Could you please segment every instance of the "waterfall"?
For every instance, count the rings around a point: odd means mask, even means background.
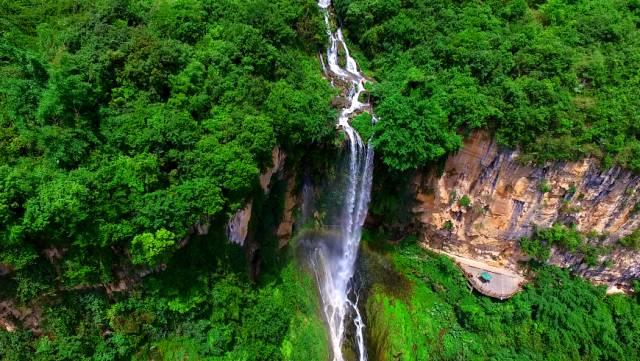
[[[345,180],[339,193],[339,206],[332,218],[336,220],[336,229],[327,233],[326,239],[315,240],[310,254],[310,263],[314,271],[328,328],[334,361],[344,361],[343,348],[347,328],[353,329],[355,333],[354,345],[357,349],[359,361],[367,361],[367,356],[364,341],[364,324],[358,306],[358,293],[354,288],[353,276],[363,224],[367,213],[371,189],[374,151],[371,144],[363,141],[358,133],[349,123],[350,118],[365,110],[371,111],[369,102],[360,102],[360,96],[365,90],[364,85],[367,80],[360,72],[356,62],[350,55],[340,28],[333,32],[330,25],[331,14],[328,8],[332,5],[330,0],[319,0],[318,4],[324,16],[329,44],[325,58],[320,55],[323,71],[333,85],[336,78],[347,84],[347,105],[341,109],[337,121],[337,127],[343,131],[346,136],[348,144],[347,160],[344,171]],[[339,48],[345,53],[345,67],[340,66],[338,56]],[[335,239],[329,239],[331,233]]]

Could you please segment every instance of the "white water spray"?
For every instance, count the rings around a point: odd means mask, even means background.
[[[327,50],[326,60],[320,55],[322,66],[326,76],[334,83],[333,79],[339,79],[343,83],[348,84],[347,104],[341,111],[336,124],[347,136],[349,153],[346,184],[340,200],[337,244],[317,243],[311,255],[311,264],[315,274],[328,327],[334,361],[344,361],[343,352],[343,344],[348,321],[352,319],[355,332],[355,343],[360,361],[367,361],[367,356],[364,341],[364,324],[358,306],[358,292],[352,289],[354,285],[353,277],[362,228],[367,213],[371,189],[373,165],[373,146],[363,141],[357,131],[350,125],[349,120],[355,115],[371,108],[369,102],[361,102],[359,98],[364,91],[365,77],[361,74],[355,61],[350,55],[340,28],[333,32],[330,23],[330,10],[331,0],[319,0],[318,4],[323,13],[330,45]],[[339,65],[338,54],[339,49],[343,50],[345,58],[344,68]]]

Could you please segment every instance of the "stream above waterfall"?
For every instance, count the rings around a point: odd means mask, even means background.
[[[320,0],[318,4],[323,14],[327,31],[328,45],[325,57],[321,55],[322,68],[327,78],[336,87],[334,80],[339,80],[347,102],[339,110],[336,127],[346,135],[345,150],[337,162],[336,179],[331,181],[329,194],[333,194],[333,206],[320,210],[325,218],[317,237],[307,241],[308,245],[307,257],[316,279],[329,336],[333,361],[344,361],[345,343],[351,345],[349,352],[355,353],[359,361],[368,360],[365,344],[365,325],[359,308],[357,287],[354,278],[354,270],[357,258],[362,228],[368,209],[372,181],[374,152],[371,143],[362,139],[360,135],[350,124],[350,119],[365,111],[370,111],[371,105],[367,102],[361,102],[360,97],[365,91],[366,78],[359,70],[357,64],[350,54],[339,27],[333,32],[331,24],[334,16],[330,9],[331,5],[330,0]],[[343,55],[344,61],[338,58]]]

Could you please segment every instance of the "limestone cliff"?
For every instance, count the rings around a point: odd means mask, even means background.
[[[437,174],[435,170],[417,176],[414,183],[417,203],[413,211],[420,226],[423,240],[433,247],[442,248],[449,252],[485,261],[516,270],[518,261],[526,259],[517,246],[520,237],[529,235],[535,226],[547,227],[556,222],[574,223],[580,231],[601,233],[598,246],[611,246],[612,250],[598,261],[608,266],[589,267],[582,262],[582,257],[554,250],[550,262],[565,267],[571,267],[575,272],[596,282],[612,285],[620,283],[625,284],[630,280],[640,277],[640,253],[619,247],[616,241],[640,226],[640,214],[635,207],[640,201],[640,177],[619,168],[602,170],[595,159],[589,158],[576,162],[554,162],[535,167],[519,163],[517,151],[499,149],[490,136],[482,131],[470,136],[460,151],[446,160],[443,174]]]

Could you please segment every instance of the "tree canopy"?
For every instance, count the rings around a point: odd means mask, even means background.
[[[97,263],[109,264],[114,250],[131,250],[134,263],[151,264],[162,254],[171,255],[173,244],[186,235],[190,225],[207,218],[227,219],[257,188],[259,172],[270,165],[272,149],[277,145],[291,152],[328,141],[334,133],[334,112],[329,105],[333,91],[322,76],[314,53],[324,38],[322,20],[314,1],[191,1],[130,1],[118,0],[45,2],[25,0],[0,4],[0,96],[0,250],[3,265],[18,270],[38,261],[36,250],[51,247],[65,251],[70,275],[81,269],[82,276],[64,283],[89,283],[110,275],[98,269]]]
[[[458,149],[462,138],[474,129],[487,128],[492,130],[500,144],[523,149],[523,159],[539,162],[550,160],[571,160],[588,155],[598,156],[605,167],[617,164],[640,172],[640,97],[636,90],[640,84],[640,7],[636,0],[551,0],[547,1],[519,0],[460,1],[446,0],[383,1],[379,0],[335,0],[334,4],[348,31],[347,36],[358,49],[357,54],[377,81],[372,90],[378,122],[375,143],[386,165],[396,170],[415,169]]]

